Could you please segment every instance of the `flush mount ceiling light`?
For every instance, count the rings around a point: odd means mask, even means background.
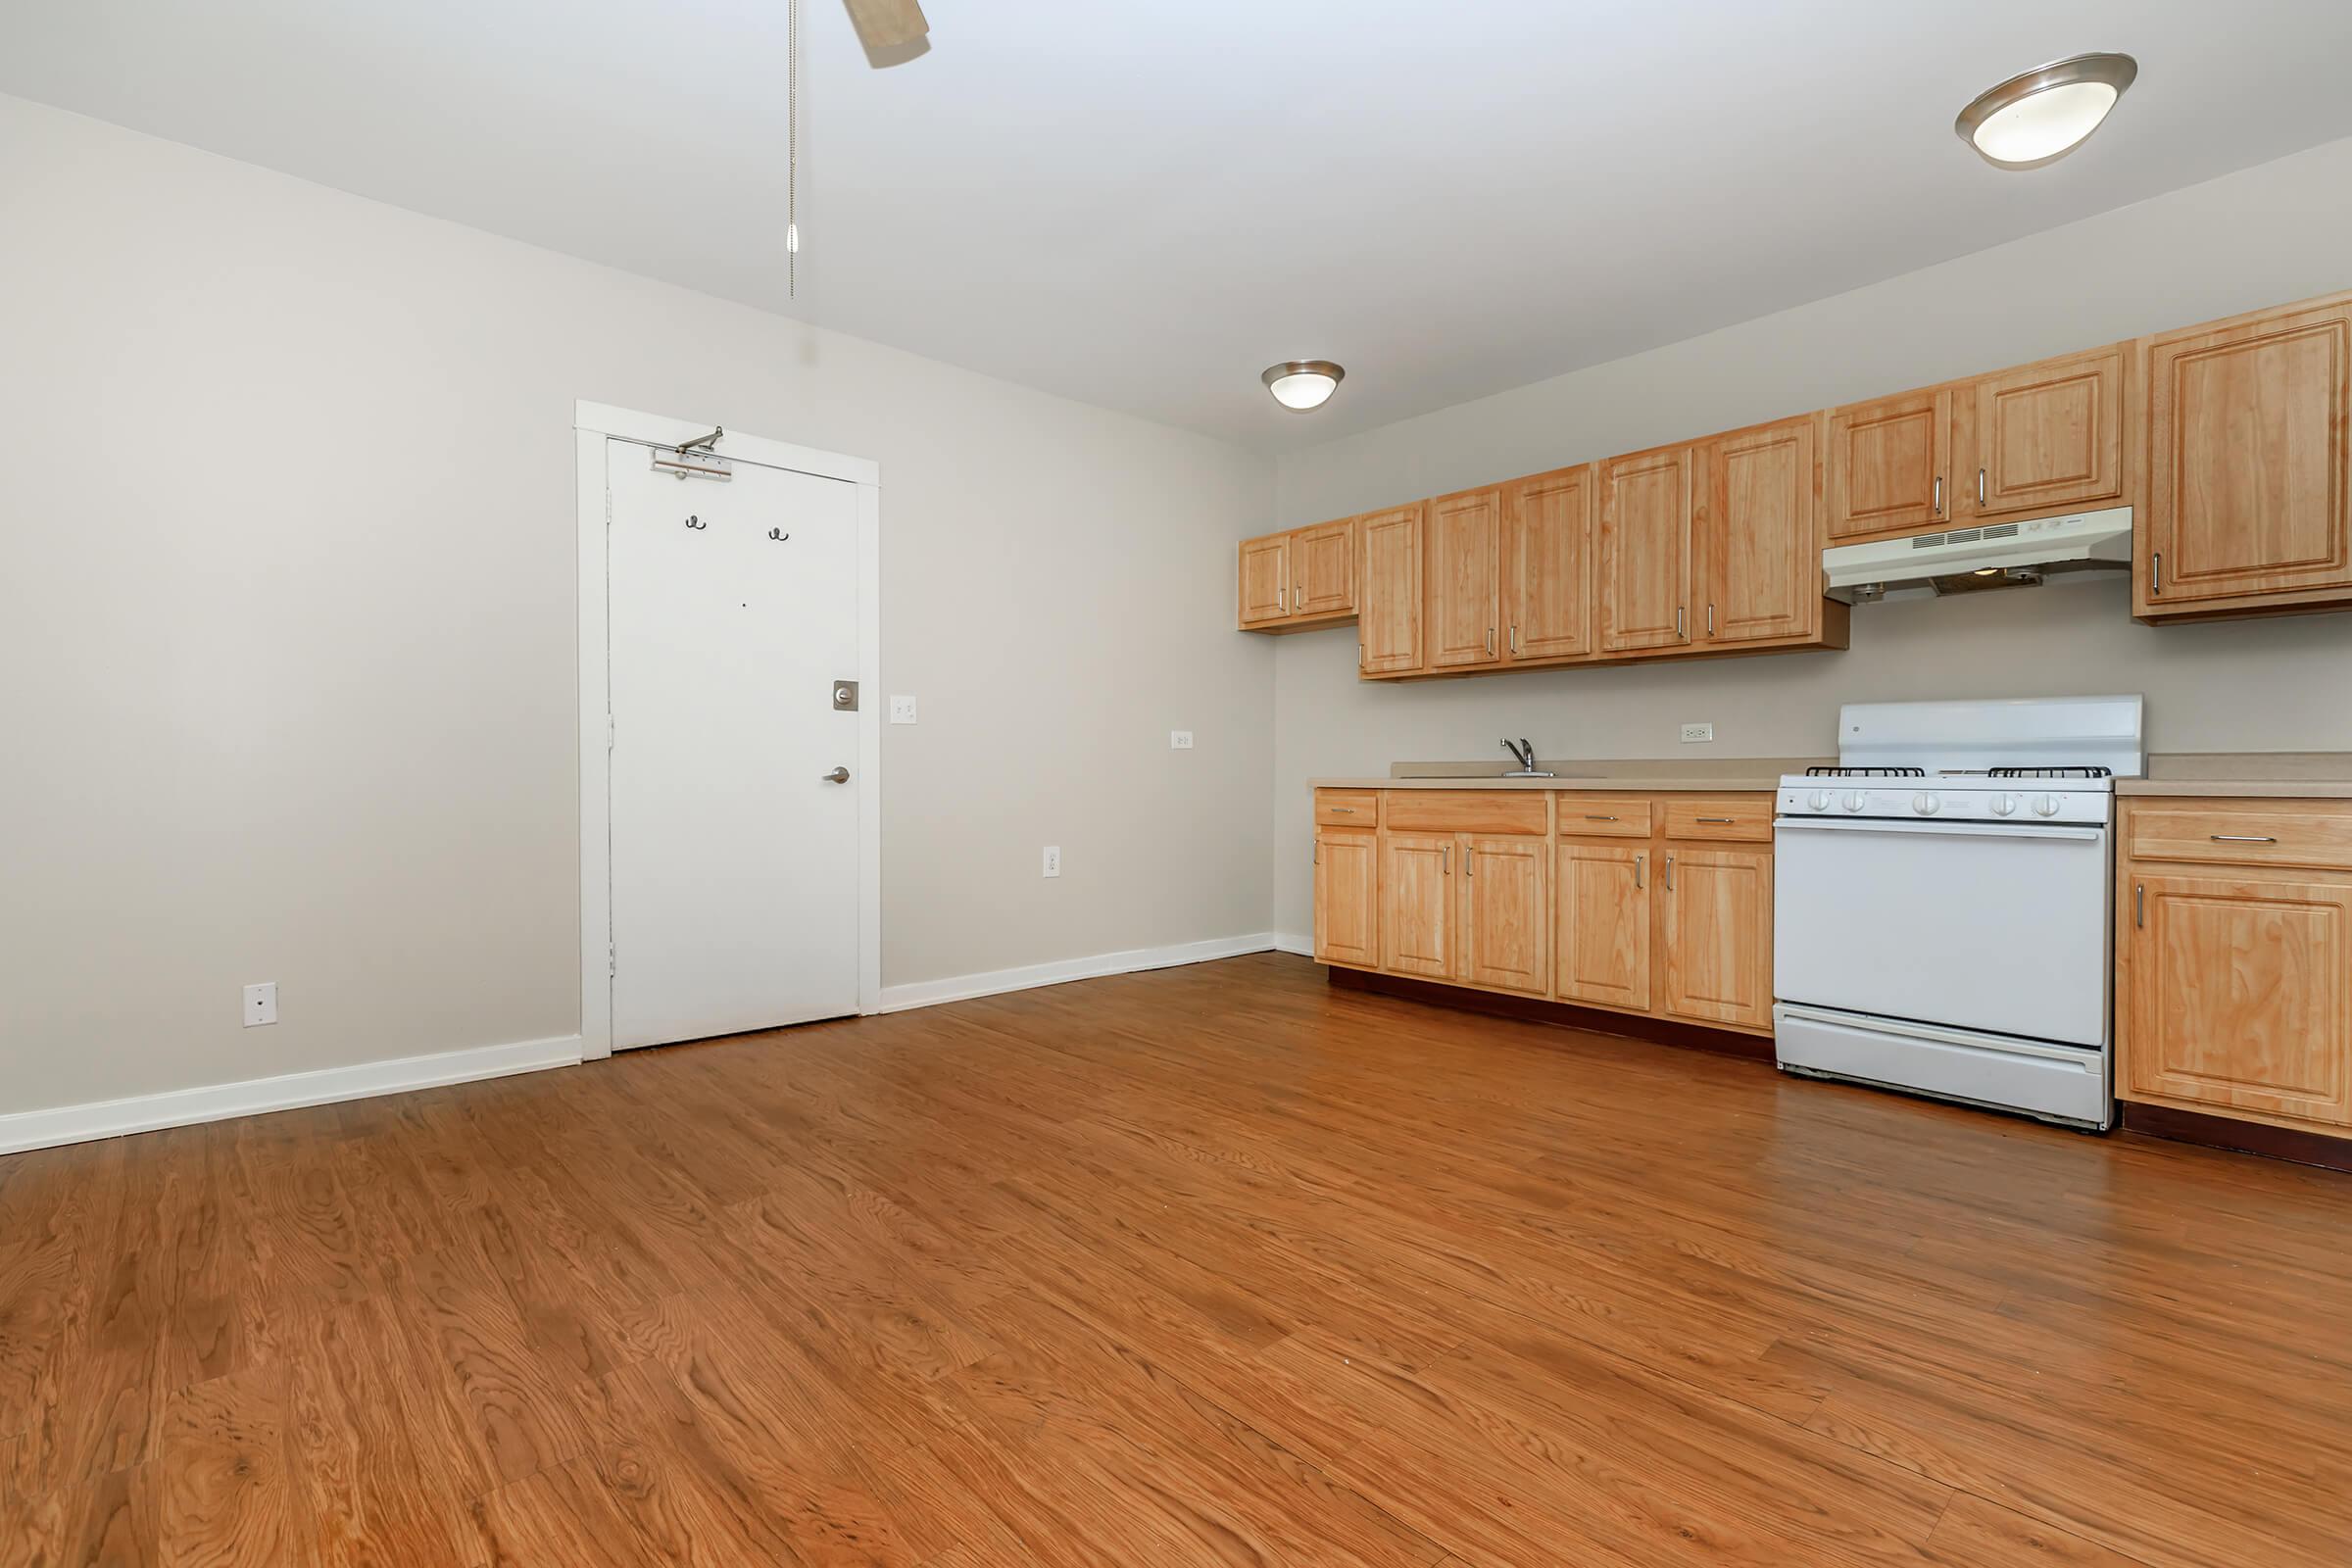
[[[1305,412],[1319,407],[1331,397],[1346,373],[1342,367],[1328,360],[1286,362],[1269,367],[1262,372],[1261,379],[1277,402],[1294,412]]]
[[[1997,169],[2028,170],[2043,167],[2072,151],[2098,127],[2136,75],[2136,63],[2131,56],[2117,53],[2088,53],[2054,62],[2006,80],[1978,97],[1956,118],[1955,132]]]

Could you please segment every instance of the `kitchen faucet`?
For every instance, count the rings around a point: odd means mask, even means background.
[[[1500,742],[1519,766],[1504,772],[1503,777],[1555,777],[1554,773],[1547,770],[1540,770],[1536,767],[1534,750],[1530,741],[1523,737],[1515,742],[1505,736]]]

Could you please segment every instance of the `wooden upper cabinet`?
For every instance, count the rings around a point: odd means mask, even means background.
[[[1356,600],[1355,524],[1353,518],[1294,530],[1289,543],[1290,568],[1293,581],[1292,614],[1301,616],[1344,616],[1354,612]]]
[[[1593,477],[1590,465],[1513,481],[1501,490],[1503,635],[1502,656],[1505,662],[1567,659],[1592,653],[1591,573]]]
[[[1961,520],[2034,516],[2082,508],[2123,505],[2127,494],[2126,435],[2129,428],[2132,349],[2124,344],[1985,376],[1955,390],[1953,407],[1956,499],[1949,511]]]
[[[1315,841],[1313,888],[1314,955],[1319,961],[1364,967],[1378,965],[1378,841],[1370,831],[1332,831],[1318,834]]]
[[[1433,669],[1463,667],[1497,662],[1500,657],[1500,491],[1492,487],[1440,498],[1428,504],[1426,562],[1428,666]]]
[[[1721,436],[1699,450],[1704,502],[1699,512],[1695,552],[1698,637],[1712,645],[1809,638],[1819,629],[1823,616],[1821,553],[1823,542],[1818,455],[1823,416],[1808,416]]]
[[[1442,980],[1453,978],[1453,942],[1455,835],[1384,835],[1380,841],[1379,895],[1380,968],[1394,973]]]
[[[1600,650],[1605,653],[1680,647],[1689,641],[1693,448],[1678,445],[1611,460],[1597,466],[1600,509],[1597,601]]]
[[[1367,675],[1410,673],[1423,668],[1423,627],[1422,556],[1424,507],[1419,504],[1356,518],[1360,573],[1357,592],[1360,671]]]
[[[1646,840],[1631,843],[1586,842],[1563,838],[1556,846],[1554,866],[1555,992],[1560,1001],[1643,1011],[1651,1008],[1651,913],[1650,850]]]
[[[1548,931],[1551,845],[1543,837],[1465,837],[1460,842],[1462,914],[1460,979],[1469,984],[1542,997],[1547,991],[1550,972]]]
[[[1935,388],[1832,411],[1828,425],[1827,488],[1828,535],[1834,543],[1934,528],[1948,518],[1952,398],[1948,388]]]
[[[2126,1093],[2338,1126],[2352,1122],[2352,885],[2262,872],[2208,876],[2137,875],[2127,890],[2123,1052]]]
[[[2352,294],[2148,339],[2148,484],[2134,572],[2136,612],[2221,612],[2334,602],[2352,597]]]
[[[1240,548],[1240,624],[1245,627],[1280,620],[1289,614],[1291,602],[1290,534],[1284,533],[1247,541]]]
[[[1663,954],[1662,1012],[1697,1022],[1765,1028],[1771,1024],[1773,889],[1771,853],[1765,850],[1670,848],[1665,853],[1659,894],[1659,939]]]

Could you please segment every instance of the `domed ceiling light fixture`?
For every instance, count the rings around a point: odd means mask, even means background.
[[[1318,408],[1330,399],[1346,372],[1337,363],[1319,360],[1285,362],[1269,367],[1262,372],[1261,379],[1277,402],[1293,412],[1305,412]]]
[[[1997,169],[2021,171],[2042,168],[2069,153],[2096,130],[2137,75],[2136,61],[2121,53],[2087,53],[2047,64],[2003,81],[1972,101],[1955,120],[1955,132]]]

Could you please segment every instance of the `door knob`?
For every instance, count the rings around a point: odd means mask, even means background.
[[[850,770],[845,766],[838,766],[829,772],[821,775],[821,780],[838,784],[847,783],[851,777]]]

